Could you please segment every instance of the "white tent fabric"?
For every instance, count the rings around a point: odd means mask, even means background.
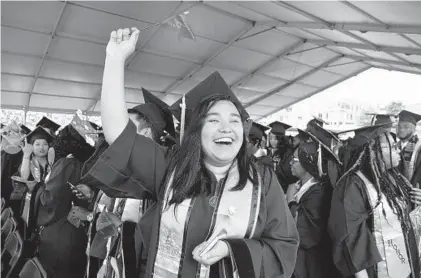
[[[93,114],[99,114],[99,102],[106,45],[111,31],[115,29],[136,26],[140,29],[162,21],[169,17],[188,11],[186,18],[196,36],[196,40],[180,39],[175,31],[160,24],[141,32],[136,52],[127,63],[126,84],[127,106],[131,107],[143,102],[141,87],[145,87],[170,105],[213,71],[219,71],[245,106],[254,120],[259,120],[373,67],[406,72],[421,75],[421,2],[378,2],[311,1],[295,2],[274,1],[270,2],[112,2],[33,1],[27,2],[1,1],[1,56],[2,62],[1,107],[36,111],[72,113],[78,108]]]

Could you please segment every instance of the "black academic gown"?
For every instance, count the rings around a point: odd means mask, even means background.
[[[138,277],[151,277],[154,265],[157,249],[161,212],[160,208],[163,201],[163,191],[161,186],[167,169],[168,160],[166,150],[147,138],[137,135],[135,125],[129,122],[122,133],[100,158],[88,173],[101,185],[109,188],[113,192],[124,192],[131,198],[143,198],[147,193],[157,201],[145,212],[138,225],[145,248],[148,252],[148,259],[145,274]],[[281,189],[275,175],[269,170],[263,179],[261,202],[254,239],[245,239],[227,240],[238,266],[240,277],[290,277],[294,268],[298,243],[298,233]],[[197,262],[192,258],[192,252],[195,247],[206,240],[211,221],[213,209],[209,204],[209,196],[198,196],[190,212],[187,228],[186,239],[184,243],[182,267],[180,271],[179,277],[194,277],[198,266]],[[219,274],[213,267],[212,272],[219,278]]]
[[[87,262],[85,252],[87,241],[86,231],[83,226],[77,228],[68,222],[67,217],[72,206],[72,201],[77,205],[87,207],[87,202],[78,200],[73,194],[67,182],[77,184],[80,177],[80,171],[83,164],[75,158],[62,158],[54,163],[49,178],[45,184],[41,186],[37,193],[38,205],[38,215],[37,224],[40,230],[39,257],[42,264],[48,273],[48,277],[67,278],[83,278]]]
[[[10,178],[16,173],[17,173],[22,162],[23,152],[21,151],[16,154],[9,154],[4,151],[1,151],[1,197],[5,199],[6,205],[11,207],[15,215],[20,215],[21,207],[21,200],[10,200],[11,193],[12,193],[14,188],[13,186],[13,182]]]
[[[347,183],[342,183],[334,188],[332,196],[331,209],[328,224],[328,231],[332,240],[334,264],[343,277],[349,278],[366,268],[369,278],[377,278],[376,269],[377,265],[382,259],[377,247],[373,233],[374,225],[370,204],[364,182],[354,173],[349,179]],[[408,248],[413,258],[417,258],[413,261],[416,274],[411,278],[420,278],[420,261],[417,253],[414,233],[410,231],[407,237],[410,246],[415,248]]]
[[[300,243],[298,251],[296,264],[293,277],[296,278],[334,278],[332,271],[334,269],[331,252],[331,243],[327,231],[327,224],[330,210],[331,190],[330,185],[320,181],[315,184],[303,195],[298,203],[293,202],[290,208],[294,217],[296,214],[298,232],[300,237]]]
[[[275,172],[277,176],[279,182],[285,194],[287,190],[289,185],[298,181],[296,177],[292,175],[291,168],[291,161],[293,158],[296,148],[288,147],[285,148],[277,151],[272,155],[271,156],[274,161],[279,160],[279,161],[276,165]]]

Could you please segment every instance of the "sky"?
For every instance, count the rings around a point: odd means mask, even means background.
[[[307,99],[295,104],[294,108],[303,109],[310,107],[314,107],[314,105],[324,103],[334,102],[338,100],[346,100],[348,99],[371,105],[375,107],[378,105],[386,105],[394,101],[402,102],[407,108],[414,107],[417,109],[412,112],[417,112],[421,114],[421,75],[372,68],[360,74],[326,90]]]

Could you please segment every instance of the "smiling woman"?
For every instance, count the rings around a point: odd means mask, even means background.
[[[107,49],[101,100],[101,112],[104,134],[110,146],[101,156],[88,173],[92,178],[89,186],[99,186],[105,193],[118,191],[124,193],[126,197],[141,198],[148,195],[158,202],[142,216],[139,224],[142,241],[149,254],[142,254],[142,259],[147,259],[146,269],[139,277],[290,277],[294,267],[298,244],[298,234],[279,184],[272,170],[253,163],[246,150],[245,133],[243,123],[249,116],[239,101],[219,74],[215,72],[185,95],[186,111],[185,115],[186,131],[180,147],[169,150],[164,149],[146,137],[136,134],[136,126],[128,119],[124,96],[124,62],[134,52],[139,30],[132,28],[112,32]],[[171,112],[180,121],[182,116],[179,100],[170,107]]]

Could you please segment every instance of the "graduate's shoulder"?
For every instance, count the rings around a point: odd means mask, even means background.
[[[267,165],[268,164],[260,163],[254,160],[253,164],[259,174],[259,179],[260,177],[262,187],[264,190],[265,194],[267,194],[271,185],[275,184],[274,183],[278,186],[280,186],[275,173],[271,166]]]

